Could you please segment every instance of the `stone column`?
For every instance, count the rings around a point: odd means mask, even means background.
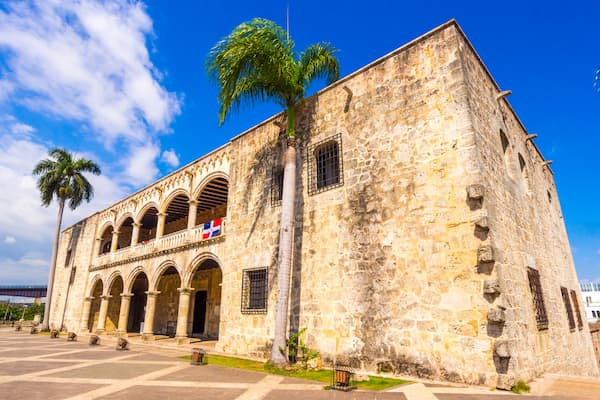
[[[190,200],[189,202],[188,200],[189,207],[188,220],[188,224],[187,228],[190,229],[194,228],[196,225],[197,208],[198,202],[197,200]]]
[[[80,327],[80,332],[88,331],[89,315],[90,315],[91,305],[93,298],[94,297],[86,297],[84,298],[82,315]]]
[[[141,224],[139,223],[134,222],[133,225],[131,242],[131,246],[135,246],[138,243],[140,230]]]
[[[156,239],[158,239],[162,237],[164,232],[164,228],[167,214],[165,213],[159,212],[158,215],[157,228],[156,235]]]
[[[146,291],[147,296],[146,309],[144,320],[144,327],[142,337],[145,340],[152,339],[154,335],[153,334],[153,327],[155,314],[156,304],[156,298],[160,292],[156,291]]]
[[[116,251],[118,247],[118,245],[119,231],[114,230],[112,234],[112,238],[110,252],[112,253]]]
[[[129,312],[132,294],[130,293],[125,293],[120,295],[121,297],[121,304],[119,316],[117,333],[122,336],[127,334],[127,328]]]
[[[105,325],[107,314],[108,309],[109,301],[112,296],[108,295],[100,297],[102,298],[102,299],[99,312],[98,324],[97,326],[96,333],[103,333],[105,330]]]
[[[191,294],[194,289],[192,288],[186,288],[182,287],[177,289],[180,293],[179,302],[177,322],[176,335],[176,341],[179,343],[183,343],[187,342],[187,337],[188,319],[190,300]]]

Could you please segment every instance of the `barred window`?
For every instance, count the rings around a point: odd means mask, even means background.
[[[314,194],[343,185],[343,166],[341,150],[341,133],[308,147],[308,152],[307,157],[309,185],[309,194]]]
[[[241,308],[242,313],[254,314],[262,313],[266,313],[267,309],[268,285],[268,279],[267,268],[243,269],[242,285]]]
[[[580,330],[583,329],[583,322],[581,316],[579,305],[577,297],[575,290],[571,290],[571,295],[575,313],[577,317],[577,325]]]
[[[536,321],[538,330],[543,330],[548,329],[548,321],[539,274],[539,272],[535,269],[528,267],[527,269],[528,275],[529,285],[532,295],[533,306],[534,306],[536,317]]]
[[[571,305],[571,302],[570,302],[568,289],[564,287],[561,287],[561,292],[563,300],[566,310],[568,318],[569,326],[570,330],[574,330],[576,326]]]

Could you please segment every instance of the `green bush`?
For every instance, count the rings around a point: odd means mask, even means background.
[[[530,387],[527,383],[522,380],[519,380],[516,384],[511,387],[511,391],[517,394],[525,393],[529,393],[530,391]]]

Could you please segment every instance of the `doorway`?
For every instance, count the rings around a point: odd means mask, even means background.
[[[207,291],[201,290],[203,291],[197,291],[195,295],[194,315],[193,322],[193,326],[192,333],[196,335],[203,335],[205,332],[206,312],[207,308]]]

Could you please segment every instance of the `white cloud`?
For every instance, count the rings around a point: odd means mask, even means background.
[[[169,149],[171,150],[167,150],[163,151],[160,161],[165,163],[174,168],[180,165],[180,161],[178,156],[173,149]]]
[[[43,284],[47,283],[49,263],[49,257],[33,252],[29,252],[18,258],[0,257],[0,265],[3,265],[0,269],[0,282],[16,284]]]
[[[16,238],[13,236],[6,236],[3,243],[12,244],[16,243]]]
[[[83,126],[97,134],[97,140],[112,150],[117,142],[124,145],[118,147],[133,150],[141,146],[148,149],[148,142],[156,143],[157,134],[169,131],[169,125],[180,111],[180,101],[175,94],[162,87],[160,82],[161,75],[151,63],[145,40],[153,34],[152,22],[142,3],[128,0],[65,2],[54,0],[33,0],[26,2],[10,2],[4,11],[0,7],[0,50],[6,50],[6,71],[0,71],[0,87],[15,92],[10,98],[36,112],[42,112],[56,118],[81,122]],[[127,175],[133,179],[132,184],[147,183],[155,177],[158,171],[155,166],[143,171],[128,171]],[[156,150],[152,162],[156,162],[161,150]],[[148,167],[149,160],[145,157],[143,166]]]
[[[14,135],[17,135],[29,137],[31,133],[32,133],[36,130],[31,126],[20,122],[17,122],[12,125],[11,130]]]
[[[158,169],[155,164],[155,161],[160,153],[160,149],[158,145],[153,143],[148,144],[131,145],[128,151],[131,156],[124,158],[123,162],[125,175],[128,181],[138,185],[151,181],[158,174]]]

